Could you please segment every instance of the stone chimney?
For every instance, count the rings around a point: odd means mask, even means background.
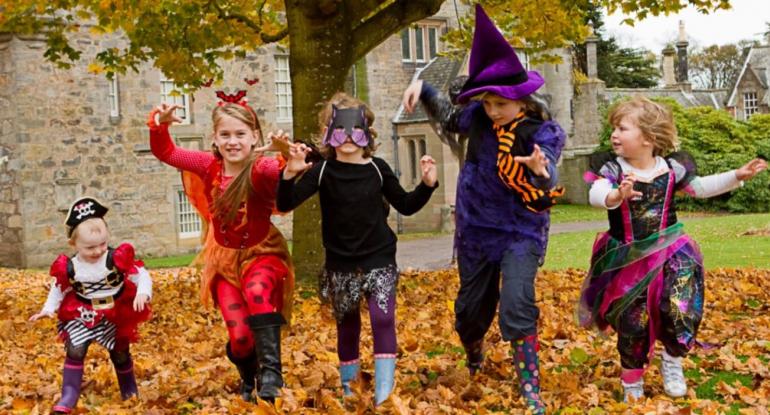
[[[675,59],[676,51],[671,45],[667,45],[662,51],[662,70],[664,86],[666,88],[675,88],[677,83],[676,77],[675,66]]]
[[[599,38],[594,34],[593,27],[589,24],[589,34],[586,40],[586,58],[587,60],[586,65],[587,71],[587,75],[589,79],[594,79],[598,78],[598,72],[597,45]]]
[[[678,40],[676,43],[677,54],[676,77],[676,81],[681,84],[689,83],[688,74],[688,63],[687,48],[689,44],[687,38],[683,21],[679,21],[679,31]]]

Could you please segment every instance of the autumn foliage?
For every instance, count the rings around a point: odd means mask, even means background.
[[[541,312],[540,327],[543,397],[550,411],[564,414],[643,413],[721,413],[768,414],[770,390],[770,270],[716,270],[707,274],[707,304],[700,340],[722,345],[714,350],[698,349],[683,362],[689,385],[689,396],[673,401],[663,395],[657,357],[645,377],[647,400],[630,407],[620,402],[619,367],[612,335],[603,337],[575,326],[573,312],[583,272],[574,270],[541,273],[537,279],[538,301]],[[238,374],[224,356],[225,329],[216,310],[202,308],[198,300],[198,279],[191,268],[154,271],[154,318],[141,329],[142,339],[133,349],[141,398],[121,402],[112,366],[105,351],[94,344],[87,357],[83,391],[78,407],[79,413],[117,414],[130,413],[155,414],[274,413],[270,405],[245,403],[237,396]],[[453,328],[452,302],[458,285],[457,270],[430,272],[405,272],[401,278],[397,310],[399,350],[395,393],[379,413],[452,414],[524,413],[512,375],[508,344],[502,341],[496,324],[488,335],[487,363],[480,375],[471,380],[464,366],[464,354]],[[0,412],[20,414],[48,413],[60,393],[63,347],[55,341],[55,320],[47,319],[30,324],[26,319],[42,307],[49,278],[41,272],[0,269]],[[366,323],[363,330],[362,355],[363,378],[353,386],[359,396],[342,402],[339,384],[334,323],[328,306],[321,305],[310,287],[300,287],[296,293],[294,324],[284,336],[283,355],[286,389],[277,403],[278,413],[372,413],[372,359],[370,330]]]

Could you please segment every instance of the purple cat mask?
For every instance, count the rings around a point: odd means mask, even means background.
[[[346,140],[349,135],[354,144],[360,147],[366,147],[371,139],[369,128],[364,111],[364,107],[340,109],[333,105],[333,109],[331,121],[327,127],[326,135],[323,139],[322,144],[331,146],[335,148],[341,146]]]

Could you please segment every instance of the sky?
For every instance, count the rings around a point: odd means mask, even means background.
[[[767,30],[764,22],[770,22],[770,0],[731,0],[732,9],[728,10],[719,10],[708,15],[701,14],[692,7],[688,7],[676,15],[649,17],[639,22],[632,27],[619,23],[628,16],[617,13],[605,17],[604,33],[617,38],[621,46],[638,48],[643,47],[658,54],[668,42],[673,42],[677,37],[679,20],[684,21],[690,47],[704,47],[714,44],[720,45],[737,42],[744,39],[760,40],[765,43],[762,33]]]

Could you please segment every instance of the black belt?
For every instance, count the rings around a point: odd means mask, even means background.
[[[91,299],[83,296],[79,293],[75,292],[76,296],[80,301],[91,305],[94,310],[102,310],[111,309],[114,305],[114,303],[122,293],[124,291],[125,285],[124,283],[115,294],[109,296],[98,298]]]

